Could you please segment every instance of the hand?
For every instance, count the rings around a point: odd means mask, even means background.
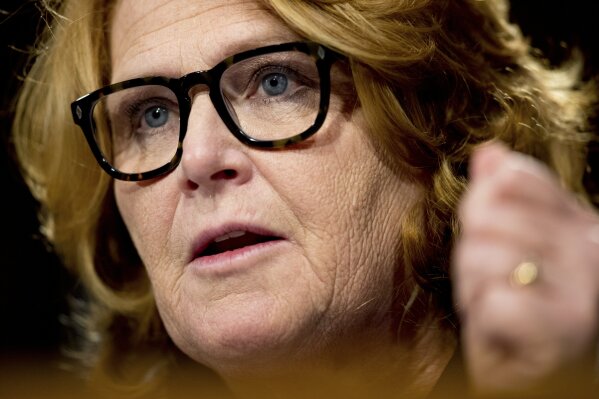
[[[502,145],[495,143],[483,146],[476,151],[471,161],[471,185],[460,206],[462,233],[456,245],[453,262],[454,292],[462,323],[462,342],[468,373],[475,391],[485,393],[520,392],[530,389],[557,388],[556,382],[568,384],[570,390],[583,383],[590,384],[597,353],[597,338],[599,311],[599,216],[587,206],[583,206],[573,195],[561,187],[556,177],[542,164],[530,157],[510,151]],[[530,274],[518,277],[514,272],[521,262],[529,262],[521,272]],[[571,378],[575,378],[578,384],[573,387]]]

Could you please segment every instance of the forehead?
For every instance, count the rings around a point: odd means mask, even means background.
[[[260,1],[208,0],[119,0],[114,10],[110,27],[110,39],[112,74],[112,82],[138,77],[154,75],[179,76],[193,71],[209,69],[223,59],[238,52],[270,44],[298,40],[299,36],[293,32]]]

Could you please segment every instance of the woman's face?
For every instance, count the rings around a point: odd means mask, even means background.
[[[403,216],[418,197],[418,190],[384,165],[367,139],[361,109],[347,88],[349,78],[338,65],[332,68],[332,103],[324,126],[310,139],[294,147],[276,151],[251,148],[238,141],[223,124],[204,90],[196,90],[181,163],[175,171],[160,179],[144,183],[114,182],[117,204],[151,280],[157,305],[166,328],[176,344],[190,357],[223,373],[244,372],[246,368],[273,367],[321,356],[335,347],[356,343],[375,336],[382,342],[392,337],[390,324],[394,282],[402,279],[399,232]],[[257,1],[152,0],[143,2],[121,1],[116,8],[111,32],[112,82],[148,75],[177,77],[193,71],[209,69],[229,55],[265,45],[302,40]]]

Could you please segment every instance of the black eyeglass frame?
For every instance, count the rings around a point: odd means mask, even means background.
[[[193,100],[189,96],[190,89],[201,84],[207,85],[211,101],[221,119],[233,135],[240,141],[248,146],[262,148],[282,148],[302,141],[310,137],[320,129],[325,121],[328,109],[331,89],[330,70],[333,63],[340,58],[339,54],[323,45],[312,42],[292,42],[267,46],[242,52],[229,57],[219,63],[209,70],[192,72],[179,78],[171,78],[160,76],[155,76],[131,79],[106,86],[83,96],[71,103],[71,112],[75,123],[80,127],[93,154],[102,169],[114,178],[127,181],[138,181],[151,179],[168,173],[175,169],[181,161],[183,150],[182,144],[186,134]],[[318,113],[313,124],[304,131],[289,138],[273,140],[260,140],[247,135],[235,122],[228,110],[220,90],[220,81],[223,74],[230,66],[246,59],[266,54],[286,51],[298,51],[314,57],[320,80],[320,100]],[[176,95],[179,105],[180,129],[177,149],[173,157],[167,164],[143,173],[125,173],[112,166],[102,153],[94,137],[95,125],[93,118],[94,107],[103,97],[122,90],[146,85],[163,86],[168,88]]]

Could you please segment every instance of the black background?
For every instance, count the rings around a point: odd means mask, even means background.
[[[73,281],[61,267],[60,263],[39,238],[35,203],[19,176],[17,168],[14,163],[9,138],[12,104],[28,61],[28,55],[37,32],[43,27],[39,9],[33,1],[3,0],[0,4],[0,80],[1,84],[0,101],[0,134],[3,149],[0,153],[0,173],[2,205],[0,251],[0,355],[39,354],[56,353],[63,335],[58,316],[66,311],[65,301],[66,293],[73,287]],[[599,12],[599,3],[592,0],[551,1],[547,0],[512,0],[512,18],[522,24],[523,30],[550,61],[556,63],[568,54],[572,46],[580,47],[587,56],[585,75],[590,76],[598,72],[599,45],[596,41]]]

